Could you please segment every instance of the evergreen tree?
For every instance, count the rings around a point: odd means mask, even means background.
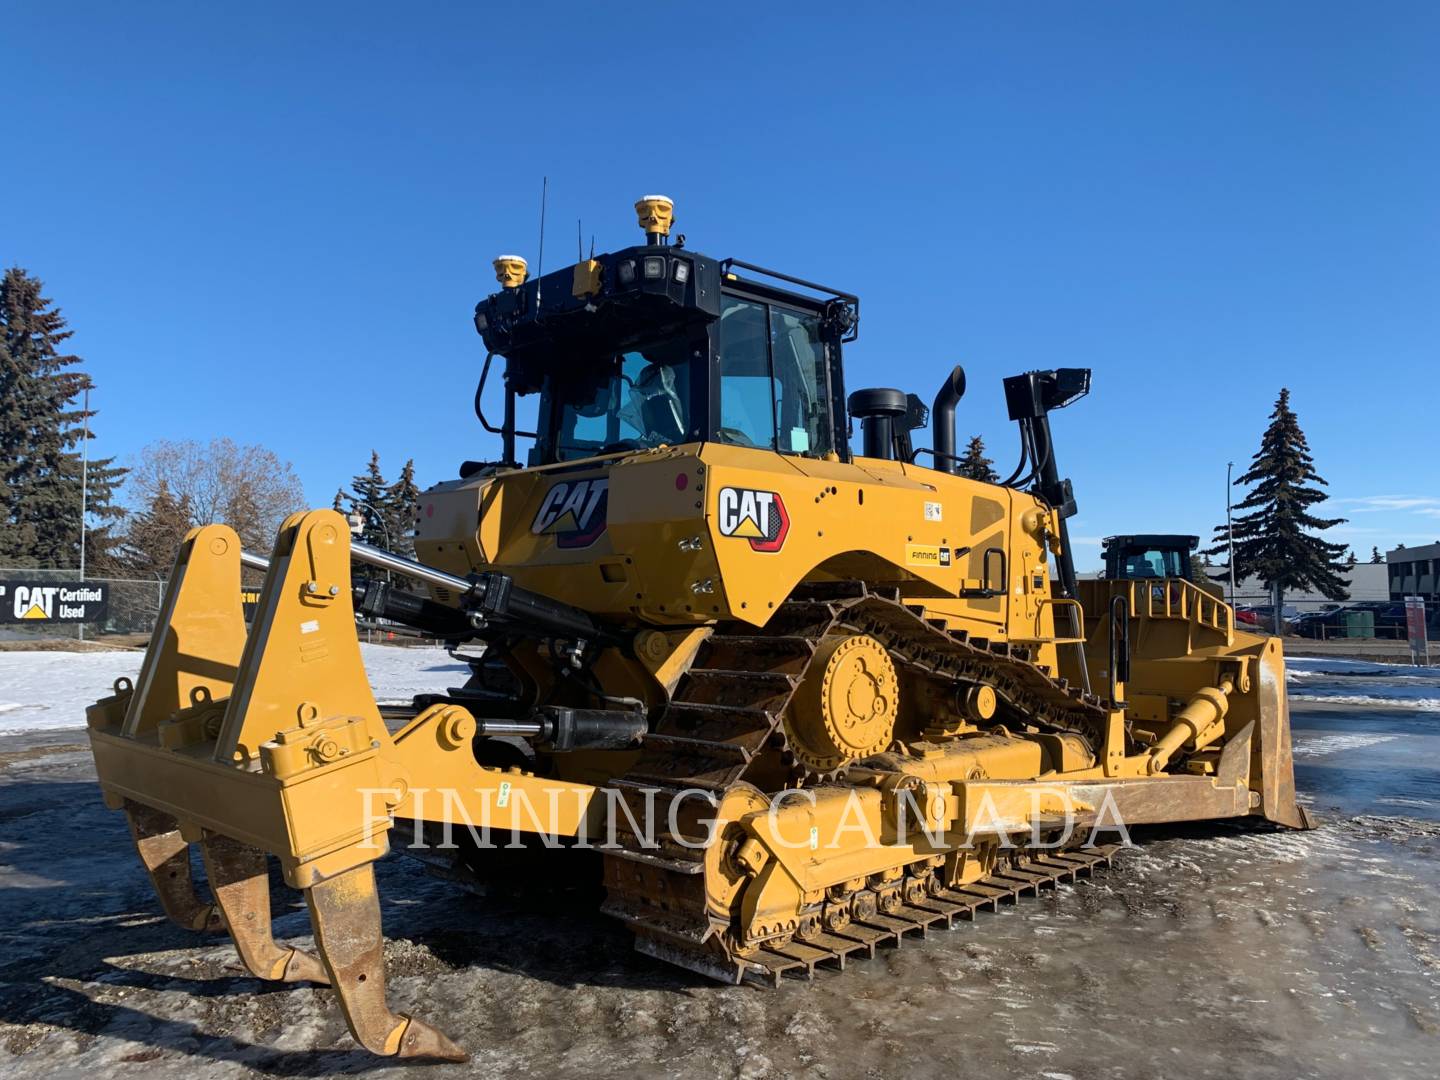
[[[358,538],[371,545],[389,549],[392,541],[389,532],[388,497],[389,487],[380,470],[378,452],[372,450],[370,461],[366,471],[353,478],[348,502],[352,513],[359,513],[364,521]]]
[[[1372,554],[1370,560],[1370,564],[1380,564],[1384,562],[1384,560],[1377,546],[1372,546]]]
[[[397,481],[386,489],[386,524],[393,551],[411,558],[415,557],[413,538],[415,529],[420,491],[414,480],[414,462],[411,458],[405,464]]]
[[[1359,562],[1353,547],[1349,552],[1345,561],[1345,565],[1348,567],[1354,567]]]
[[[347,498],[343,489],[338,489],[332,502],[332,509],[341,513],[348,513],[346,506],[346,500]]]
[[[123,561],[127,571],[142,576],[168,577],[177,551],[186,533],[195,523],[188,496],[175,497],[163,480],[144,509],[132,515],[128,521],[123,550]]]
[[[1274,604],[1281,609],[1286,589],[1313,589],[1333,600],[1343,600],[1348,592],[1340,560],[1347,548],[1314,535],[1346,520],[1318,518],[1309,512],[1311,507],[1328,497],[1318,486],[1326,483],[1317,473],[1303,433],[1289,403],[1289,389],[1282,389],[1266,430],[1248,471],[1234,481],[1236,486],[1255,485],[1236,507],[1233,536],[1237,576],[1258,576],[1271,591]],[[1216,528],[1216,542],[1206,554],[1225,554],[1226,529],[1223,525]]]
[[[57,568],[77,567],[80,553],[82,486],[82,442],[85,422],[95,413],[74,407],[91,383],[88,376],[75,369],[81,358],[60,352],[60,347],[72,334],[61,312],[42,294],[43,284],[18,267],[7,270],[0,282],[0,563]],[[89,461],[86,482],[88,516],[96,522],[86,533],[86,556],[90,565],[104,564],[117,544],[112,528],[124,512],[112,500],[125,470],[114,467],[112,458]]]
[[[977,435],[970,439],[965,452],[961,457],[958,467],[959,475],[987,483],[999,483],[999,475],[993,468],[993,461],[985,455],[985,448],[982,438]]]

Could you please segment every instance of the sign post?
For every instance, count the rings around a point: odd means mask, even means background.
[[[1429,666],[1429,650],[1426,623],[1426,616],[1424,598],[1417,596],[1405,596],[1405,603],[1407,631],[1413,664]]]

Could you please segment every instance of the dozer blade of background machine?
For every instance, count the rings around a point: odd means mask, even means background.
[[[264,979],[332,985],[355,1040],[375,1054],[463,1062],[466,1053],[425,1022],[392,1012],[386,1004],[380,909],[371,863],[388,850],[389,813],[408,793],[412,769],[445,768],[462,783],[472,779],[461,766],[475,768],[467,739],[455,736],[474,719],[425,712],[393,740],[381,719],[361,661],[351,599],[349,531],[340,515],[328,510],[291,515],[280,529],[251,633],[246,634],[240,604],[241,547],[235,532],[221,525],[192,530],[182,546],[139,678],[88,709],[89,734],[106,803],[127,813],[135,843],[168,916],[190,929],[227,927],[247,970]],[[269,855],[277,856],[288,884],[304,892],[314,928],[318,957],[273,940],[267,866]],[[190,877],[190,845],[199,842],[215,905],[200,900]]]
[[[1283,648],[1279,638],[1250,634],[1236,628],[1233,610],[1219,598],[1183,579],[1091,580],[1080,582],[1080,595],[1092,623],[1088,635],[1087,657],[1096,686],[1104,686],[1117,665],[1116,648],[1128,654],[1128,679],[1118,691],[1128,700],[1130,725],[1152,749],[1167,745],[1171,753],[1184,752],[1201,772],[1216,768],[1222,750],[1247,740],[1251,749],[1248,765],[1249,812],[1288,828],[1309,829],[1316,824],[1296,799]],[[1209,700],[1220,704],[1212,726],[1202,734],[1182,720],[1187,710],[1177,706]],[[1210,815],[1197,811],[1190,817],[1197,820]]]

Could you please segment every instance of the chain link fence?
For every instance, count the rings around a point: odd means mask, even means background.
[[[1336,602],[1312,597],[1283,598],[1282,621],[1286,635],[1322,641],[1357,640],[1403,643],[1409,638],[1403,600],[1365,596]],[[1236,626],[1243,629],[1273,632],[1274,626],[1272,598],[1266,592],[1243,589],[1235,594]],[[1440,602],[1427,598],[1425,604],[1427,633],[1430,640],[1440,640]],[[1223,582],[1215,581],[1227,595]]]

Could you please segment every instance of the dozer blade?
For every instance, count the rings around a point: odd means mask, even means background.
[[[455,1062],[467,1061],[469,1056],[442,1033],[422,1021],[392,1012],[386,1004],[380,908],[371,865],[367,863],[320,882],[305,891],[317,942],[352,1035],[374,1054]]]
[[[329,980],[319,960],[295,948],[282,948],[273,940],[271,917],[267,860],[263,851],[227,837],[206,832],[201,843],[203,858],[212,889],[242,961],[251,973],[263,979],[290,982],[306,981],[327,985]]]

